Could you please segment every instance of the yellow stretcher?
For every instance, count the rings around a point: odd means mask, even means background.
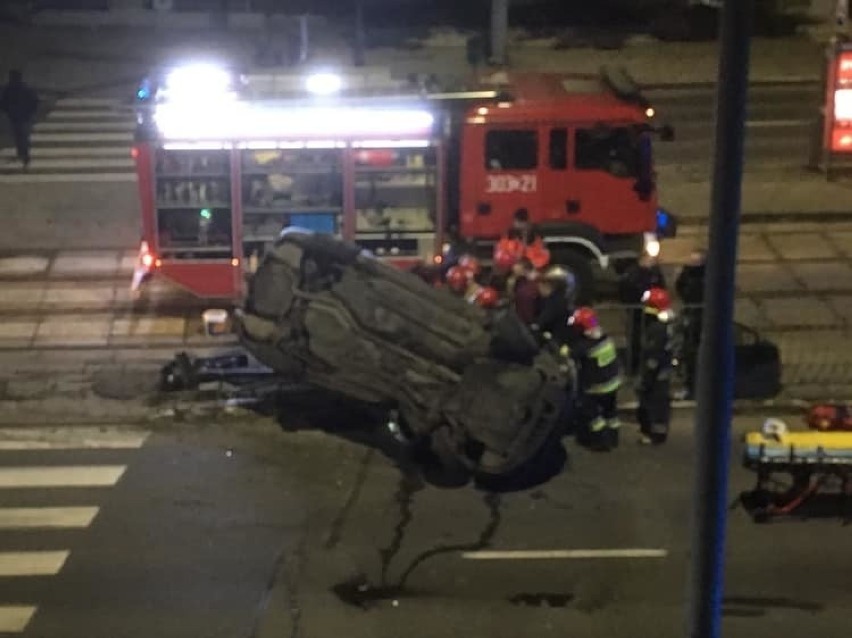
[[[741,495],[741,500],[757,522],[763,522],[773,517],[788,515],[800,509],[807,502],[814,502],[812,497],[825,496],[835,509],[842,508],[844,516],[850,515],[849,506],[852,502],[852,462],[852,432],[829,431],[825,432],[813,431],[790,432],[782,421],[771,419],[764,424],[762,431],[745,434],[744,466],[757,473],[757,483],[754,489]],[[788,479],[783,489],[776,488],[780,475],[787,475]]]

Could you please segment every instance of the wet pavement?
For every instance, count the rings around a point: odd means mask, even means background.
[[[372,455],[364,472],[364,451],[340,446],[330,477],[340,490],[328,502],[312,504],[325,512],[308,518],[314,523],[300,563],[298,585],[279,581],[272,590],[259,638],[286,635],[309,636],[456,636],[583,635],[636,636],[637,626],[663,637],[683,635],[685,583],[688,565],[692,475],[691,415],[682,414],[677,420],[671,441],[663,448],[638,447],[628,427],[622,448],[608,455],[589,455],[569,442],[571,466],[553,482],[528,490],[498,495],[472,490],[441,491],[405,476],[380,456]],[[726,636],[768,636],[840,632],[851,596],[841,584],[844,570],[834,554],[815,551],[811,540],[816,533],[824,546],[842,546],[846,531],[838,518],[757,526],[736,506],[730,513],[729,565],[724,627]],[[752,477],[739,468],[738,443],[734,443],[731,503],[740,491],[751,487]],[[737,431],[758,426],[760,419],[739,420]],[[342,525],[334,501],[347,512]],[[292,608],[298,607],[298,625],[293,625]],[[336,542],[326,542],[332,532]]]

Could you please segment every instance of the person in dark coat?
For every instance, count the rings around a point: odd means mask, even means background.
[[[670,389],[673,358],[672,353],[672,318],[671,302],[668,292],[661,288],[652,288],[646,292],[643,298],[643,334],[639,373],[636,385],[638,404],[636,416],[640,427],[640,443],[659,445],[667,440],[671,415],[671,402]]]
[[[706,257],[704,251],[695,251],[691,254],[689,262],[682,269],[676,281],[675,289],[683,305],[682,313],[683,325],[683,353],[684,381],[685,385],[683,398],[689,399],[694,396],[697,377],[697,368],[699,347],[703,322],[704,287],[705,283]]]
[[[526,325],[532,325],[535,321],[538,314],[539,300],[539,292],[536,280],[536,272],[531,262],[525,257],[512,266],[512,279],[511,296],[516,313]]]
[[[573,275],[563,268],[556,266],[548,269],[538,279],[538,290],[540,297],[538,308],[538,313],[531,327],[536,334],[544,341],[553,340],[564,341],[568,320],[574,312],[574,299],[576,286]]]
[[[638,370],[641,351],[643,311],[642,304],[642,298],[645,292],[652,288],[667,288],[664,276],[655,257],[645,254],[636,262],[630,265],[621,276],[619,283],[619,298],[622,303],[628,306],[627,313],[628,327],[630,336],[629,365],[630,372],[634,373]]]
[[[16,148],[17,158],[23,165],[25,169],[29,166],[30,160],[31,133],[33,124],[38,108],[38,98],[36,92],[24,82],[22,73],[16,69],[9,72],[9,79],[0,96],[0,110],[6,113],[9,120]]]

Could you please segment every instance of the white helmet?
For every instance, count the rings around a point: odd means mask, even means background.
[[[564,289],[567,297],[571,298],[576,288],[576,282],[574,274],[570,271],[559,265],[554,265],[547,269],[541,276],[542,280],[552,283],[560,289]]]
[[[765,420],[762,427],[762,432],[764,436],[778,440],[788,432],[788,428],[785,422],[776,418],[770,418]]]

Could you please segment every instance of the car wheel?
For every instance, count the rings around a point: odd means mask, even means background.
[[[429,442],[430,454],[423,467],[424,477],[427,481],[437,486],[450,488],[463,487],[471,481],[472,473],[459,458],[459,454],[448,427],[442,427],[433,432]]]

